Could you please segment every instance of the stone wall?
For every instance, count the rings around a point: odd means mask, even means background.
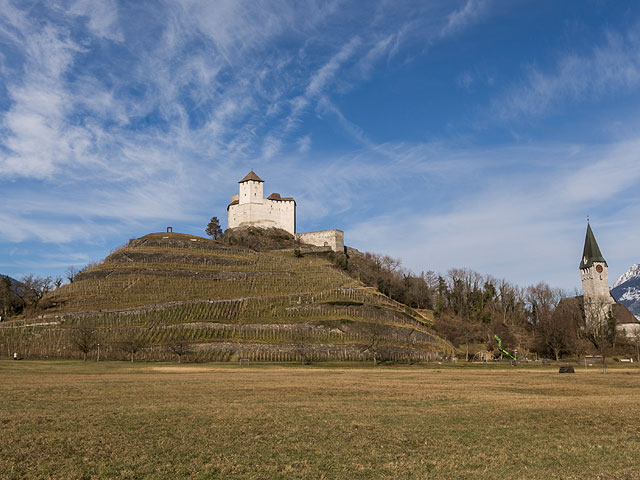
[[[295,234],[295,202],[292,200],[272,200],[261,198],[262,202],[241,203],[228,205],[228,228],[234,228],[244,226],[254,226],[268,228],[273,227],[282,229],[292,234]]]
[[[627,324],[619,324],[616,326],[616,330],[626,336],[630,338],[634,338],[636,334],[640,334],[640,323],[631,323]]]
[[[331,247],[332,250],[336,252],[344,252],[344,232],[336,229],[328,230],[296,234],[296,239],[304,243],[321,247],[326,246]]]
[[[594,262],[592,266],[588,268],[580,270],[583,289],[583,293],[586,323],[588,327],[594,327],[606,321],[611,308],[615,301],[610,293],[608,283],[608,269],[605,263],[599,262]],[[600,266],[600,272],[597,271]]]
[[[606,298],[610,297],[608,282],[608,269],[605,263],[599,262],[594,262],[592,266],[585,269],[581,269],[581,277],[583,289],[583,293],[586,299],[588,297],[593,299],[598,298]],[[602,272],[597,272],[599,266]]]

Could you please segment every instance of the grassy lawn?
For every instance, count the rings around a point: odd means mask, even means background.
[[[593,478],[640,479],[640,368],[610,369],[607,375],[579,370],[575,375],[559,375],[554,367],[533,369],[424,367],[254,366],[207,364],[194,365],[23,361],[0,361],[0,478],[365,478]]]

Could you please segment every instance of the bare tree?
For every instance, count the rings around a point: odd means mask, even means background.
[[[561,353],[574,351],[577,340],[576,332],[582,316],[579,306],[572,298],[559,304],[551,315],[545,313],[539,316],[538,324],[536,330],[538,341],[540,345],[540,350],[549,350],[553,352],[556,361],[558,361]]]
[[[636,328],[630,337],[630,338],[634,345],[636,349],[636,358],[639,369],[640,367],[640,328]]]
[[[603,373],[606,373],[606,359],[616,340],[616,320],[612,312],[611,303],[605,298],[590,301],[589,303],[584,305],[586,319],[584,333],[585,337],[591,342],[601,356]]]
[[[53,289],[54,285],[54,280],[50,277],[40,277],[30,274],[22,278],[23,288],[20,289],[21,297],[24,302],[26,307],[33,309],[36,309],[40,301],[47,293]]]
[[[299,325],[297,329],[294,325],[291,335],[292,342],[294,346],[294,353],[300,358],[302,363],[307,364],[312,364],[311,347],[311,337],[309,327],[306,325]]]
[[[457,317],[445,316],[437,318],[435,325],[435,330],[456,346],[465,345],[466,349],[465,360],[469,362],[469,344],[478,341],[482,338],[482,329],[480,325],[465,321]]]
[[[378,323],[371,323],[367,325],[368,341],[366,344],[361,347],[362,352],[371,354],[374,365],[377,365],[379,358],[383,357],[386,349],[380,345],[388,332],[387,328],[384,324]]]
[[[72,345],[83,354],[83,360],[86,361],[88,355],[98,344],[98,337],[96,329],[87,327],[74,328],[70,335],[70,340]]]
[[[168,346],[169,350],[173,353],[177,355],[180,364],[182,356],[190,354],[193,350],[191,344],[188,340],[183,330],[179,332],[179,333]]]
[[[138,332],[120,340],[119,345],[120,349],[126,353],[130,355],[130,361],[133,362],[135,357],[135,354],[144,348],[147,344],[147,340],[143,337],[142,332]]]
[[[75,280],[76,275],[78,274],[78,270],[74,266],[70,266],[65,272],[65,276],[69,283],[73,283]]]
[[[542,282],[536,285],[528,287],[526,291],[526,299],[528,307],[529,319],[529,323],[535,327],[541,322],[551,317],[555,309],[559,302],[563,297],[563,292],[559,289],[552,288],[547,284]]]

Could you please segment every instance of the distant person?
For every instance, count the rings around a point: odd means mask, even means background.
[[[18,360],[18,357],[16,352],[14,352],[13,357],[14,360]]]

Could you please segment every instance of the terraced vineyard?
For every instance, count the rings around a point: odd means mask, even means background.
[[[100,358],[127,358],[126,346],[134,338],[139,346],[137,358],[152,360],[175,359],[177,351],[189,361],[291,361],[370,360],[425,361],[450,353],[450,346],[433,334],[423,314],[391,300],[336,269],[320,254],[295,255],[292,250],[260,252],[199,237],[173,233],[158,233],[135,239],[111,254],[101,263],[79,274],[73,284],[62,286],[45,299],[46,310],[35,317],[6,322],[0,329],[0,349],[10,355],[15,352],[24,357],[81,357],[77,339],[80,333],[95,337],[100,345]],[[89,353],[95,357],[98,353],[97,347]]]

